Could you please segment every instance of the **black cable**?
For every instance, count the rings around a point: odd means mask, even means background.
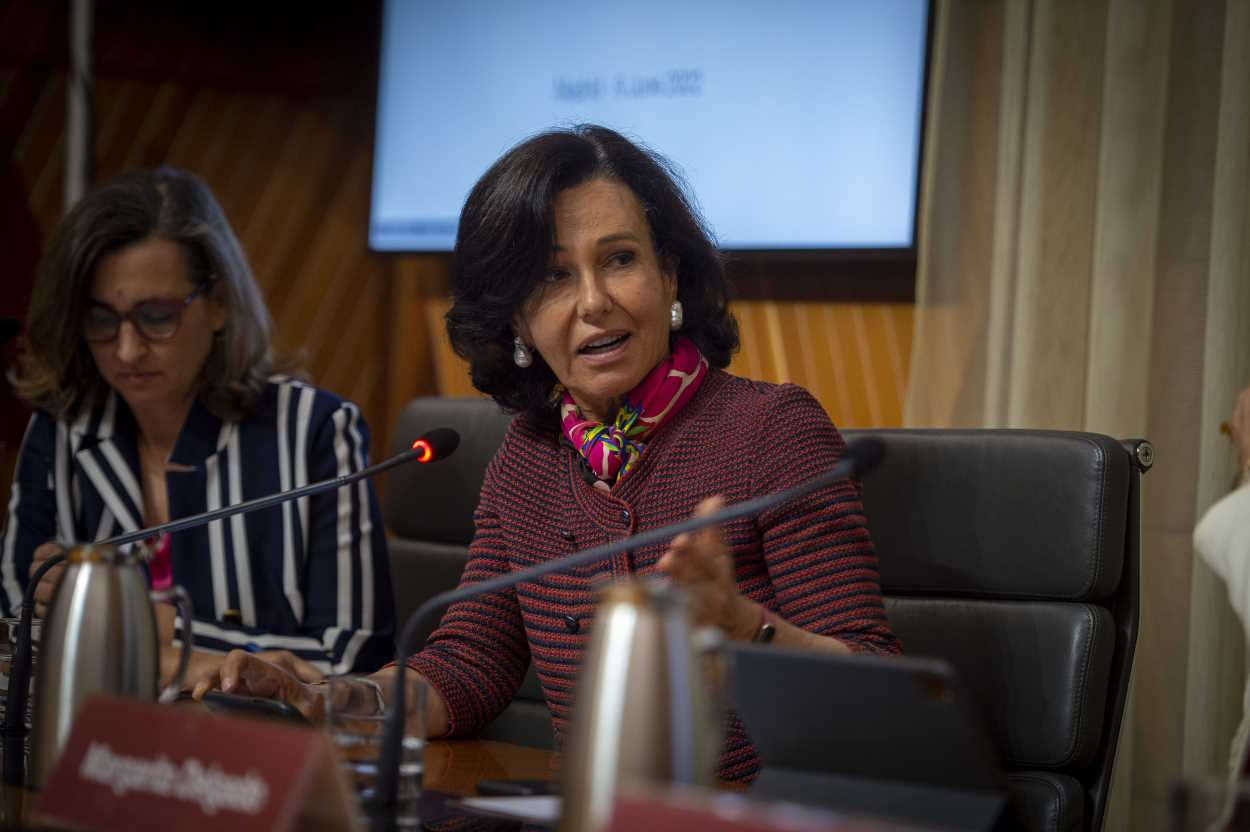
[[[3,730],[3,780],[6,785],[25,786],[25,740],[27,736],[26,717],[32,647],[31,630],[35,606],[35,594],[41,580],[48,571],[66,559],[66,552],[62,552],[47,558],[31,577],[23,596],[19,625],[15,636],[10,670]]]

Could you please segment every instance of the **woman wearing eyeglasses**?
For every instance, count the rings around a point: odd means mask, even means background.
[[[59,224],[36,281],[26,323],[26,345],[16,392],[36,410],[27,428],[0,538],[0,612],[15,616],[30,574],[63,543],[93,541],[361,469],[367,465],[368,430],[355,404],[283,375],[271,343],[272,323],[246,258],[219,205],[199,177],[172,168],[125,174],[86,195]],[[385,539],[372,486],[361,484],[216,522],[153,543],[165,551],[149,570],[155,583],[180,583],[191,592],[195,615],[190,630],[196,652],[190,681],[213,671],[224,653],[236,647],[271,657],[311,682],[323,673],[373,669],[389,658],[395,624]],[[53,569],[35,591],[41,616],[61,573]],[[160,610],[166,633],[173,638],[173,610]]]

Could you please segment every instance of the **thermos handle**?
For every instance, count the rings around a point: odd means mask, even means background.
[[[150,598],[155,603],[166,602],[173,599],[183,622],[184,632],[178,667],[173,679],[161,692],[158,701],[165,703],[172,702],[180,694],[184,677],[189,665],[192,650],[191,623],[193,619],[193,612],[190,594],[181,586],[175,585],[165,589],[150,591]]]

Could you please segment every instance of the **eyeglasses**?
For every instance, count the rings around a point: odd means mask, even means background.
[[[139,302],[127,313],[122,315],[106,304],[92,301],[84,316],[83,333],[87,342],[98,343],[110,341],[117,337],[123,320],[129,320],[140,335],[147,341],[161,341],[171,339],[179,329],[183,310],[210,286],[212,281],[206,280],[201,283],[183,300],[152,299]]]

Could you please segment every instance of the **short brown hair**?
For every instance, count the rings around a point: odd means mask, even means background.
[[[39,270],[25,324],[26,340],[16,391],[23,400],[60,420],[99,399],[107,389],[82,335],[82,320],[99,259],[134,243],[155,237],[178,243],[184,251],[189,277],[195,286],[206,280],[221,285],[227,312],[226,326],[215,340],[199,379],[199,395],[207,407],[222,419],[237,420],[250,410],[279,361],[272,347],[272,321],[246,257],[221,208],[205,183],[193,173],[169,167],[124,173],[84,195],[58,225]]]

